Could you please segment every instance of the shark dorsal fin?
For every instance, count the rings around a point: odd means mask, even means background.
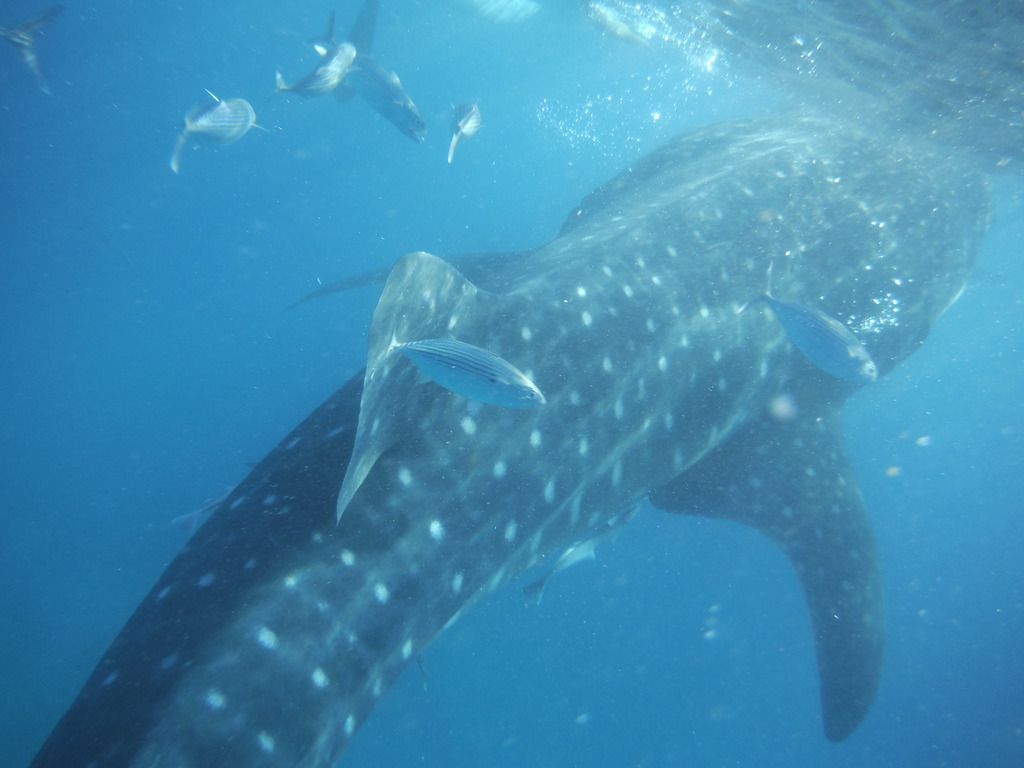
[[[356,49],[359,54],[370,55],[372,50],[376,24],[379,8],[379,0],[366,0],[363,5],[357,18],[350,30],[348,40]]]
[[[414,439],[409,426],[411,418],[421,413],[424,406],[418,398],[432,397],[433,390],[415,389],[417,370],[400,355],[391,354],[397,343],[412,340],[445,337],[460,320],[468,315],[479,321],[481,313],[494,306],[494,297],[481,303],[480,296],[488,296],[445,261],[428,253],[416,252],[401,258],[391,271],[375,310],[370,330],[367,363],[355,444],[338,497],[336,511],[338,521],[380,457],[401,440]]]
[[[826,737],[837,742],[849,735],[867,714],[878,685],[884,642],[881,587],[870,528],[854,477],[843,456],[838,413],[830,407],[823,415],[807,412],[788,422],[765,419],[752,423],[689,470],[649,495],[654,506],[667,511],[724,518],[750,525],[770,537],[786,553],[796,572],[812,617],[821,688],[822,713]]]

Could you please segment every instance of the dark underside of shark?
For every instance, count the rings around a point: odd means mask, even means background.
[[[866,716],[878,685],[884,646],[882,592],[871,531],[839,434],[839,408],[854,386],[826,376],[797,352],[769,311],[736,309],[763,291],[770,262],[775,295],[819,308],[849,325],[870,350],[882,376],[918,347],[964,285],[988,216],[986,184],[942,152],[873,130],[807,117],[721,124],[678,138],[586,198],[551,243],[530,253],[450,264],[427,254],[408,254],[393,267],[373,318],[366,373],[355,376],[287,436],[227,497],[163,574],[114,641],[33,761],[33,766],[331,766],[405,665],[472,603],[534,565],[553,561],[570,545],[623,523],[644,499],[669,512],[722,517],[754,526],[775,541],[792,561],[812,617],[819,671],[824,732],[832,741],[845,739]],[[542,388],[548,403],[531,411],[471,406],[463,398],[417,378],[411,362],[389,350],[394,342],[451,335],[514,362]],[[779,396],[794,406],[787,415],[771,416]],[[337,524],[336,504],[344,478],[346,504]]]

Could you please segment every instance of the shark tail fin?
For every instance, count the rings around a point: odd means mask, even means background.
[[[171,170],[177,175],[180,171],[180,164],[182,154],[188,139],[188,131],[182,131],[177,138],[169,163]]]
[[[843,456],[838,414],[830,405],[825,413],[807,412],[788,422],[764,419],[744,429],[694,467],[650,495],[654,507],[678,513],[721,517],[750,525],[770,537],[787,555],[795,569],[811,615],[819,673],[822,712],[825,734],[831,741],[841,741],[853,732],[866,715],[877,691],[884,646],[882,594],[872,535],[855,480]],[[739,471],[752,482],[737,480]]]
[[[484,293],[441,258],[422,252],[405,255],[392,269],[375,310],[369,334],[368,356],[355,443],[338,496],[336,515],[338,521],[380,457],[397,444],[416,440],[415,431],[410,425],[414,417],[431,404],[425,399],[436,395],[433,390],[415,387],[417,372],[415,366],[405,364],[404,356],[392,354],[395,342],[447,336],[458,323],[481,321],[483,313],[492,311],[494,300],[480,301]]]

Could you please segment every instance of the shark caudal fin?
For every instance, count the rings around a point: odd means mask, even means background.
[[[789,422],[764,419],[744,429],[694,467],[650,495],[653,506],[667,511],[729,519],[752,526],[769,536],[788,556],[798,576],[812,618],[821,689],[822,714],[826,736],[833,741],[843,740],[855,730],[870,708],[878,685],[884,646],[882,593],[872,536],[857,485],[843,455],[837,410],[829,406],[826,413],[804,413]]]
[[[411,433],[410,422],[430,404],[423,399],[431,396],[432,390],[416,386],[417,370],[401,354],[392,354],[397,344],[408,341],[449,336],[460,320],[476,321],[491,310],[494,301],[480,302],[481,296],[488,296],[442,259],[423,252],[416,252],[403,257],[392,269],[375,310],[369,334],[369,348],[355,444],[337,500],[337,519],[339,523],[345,510],[381,455],[401,440],[409,440]]]

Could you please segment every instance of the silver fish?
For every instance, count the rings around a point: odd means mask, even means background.
[[[251,128],[258,127],[254,110],[250,103],[244,99],[236,98],[222,100],[207,89],[208,94],[215,101],[213,105],[195,108],[185,117],[184,127],[177,140],[170,161],[172,172],[179,173],[181,155],[189,138],[193,136],[212,143],[223,145],[233,143],[248,133]]]
[[[35,44],[36,34],[52,21],[64,8],[60,5],[55,5],[48,8],[32,19],[12,28],[0,27],[0,38],[5,39],[16,48],[23,61],[36,78],[40,90],[49,96],[51,92],[39,64],[35,51]]]
[[[857,338],[847,326],[837,319],[820,310],[799,303],[782,301],[767,293],[748,303],[766,303],[782,325],[790,341],[814,366],[836,378],[859,384],[873,383],[878,377],[878,370],[866,347]]]
[[[423,374],[444,388],[470,399],[508,408],[528,408],[545,404],[545,397],[533,381],[511,363],[489,351],[458,340],[441,338],[394,344],[395,348],[412,360]]]
[[[356,57],[356,49],[352,44],[345,42],[340,44],[318,45],[314,47],[322,57],[320,64],[310,73],[294,84],[288,85],[280,71],[275,74],[276,92],[289,92],[308,97],[320,96],[331,92],[339,86],[350,69]]]
[[[447,159],[448,165],[452,164],[457,145],[463,137],[468,138],[472,137],[478,132],[481,125],[481,114],[477,103],[459,105],[455,110],[451,139]]]

